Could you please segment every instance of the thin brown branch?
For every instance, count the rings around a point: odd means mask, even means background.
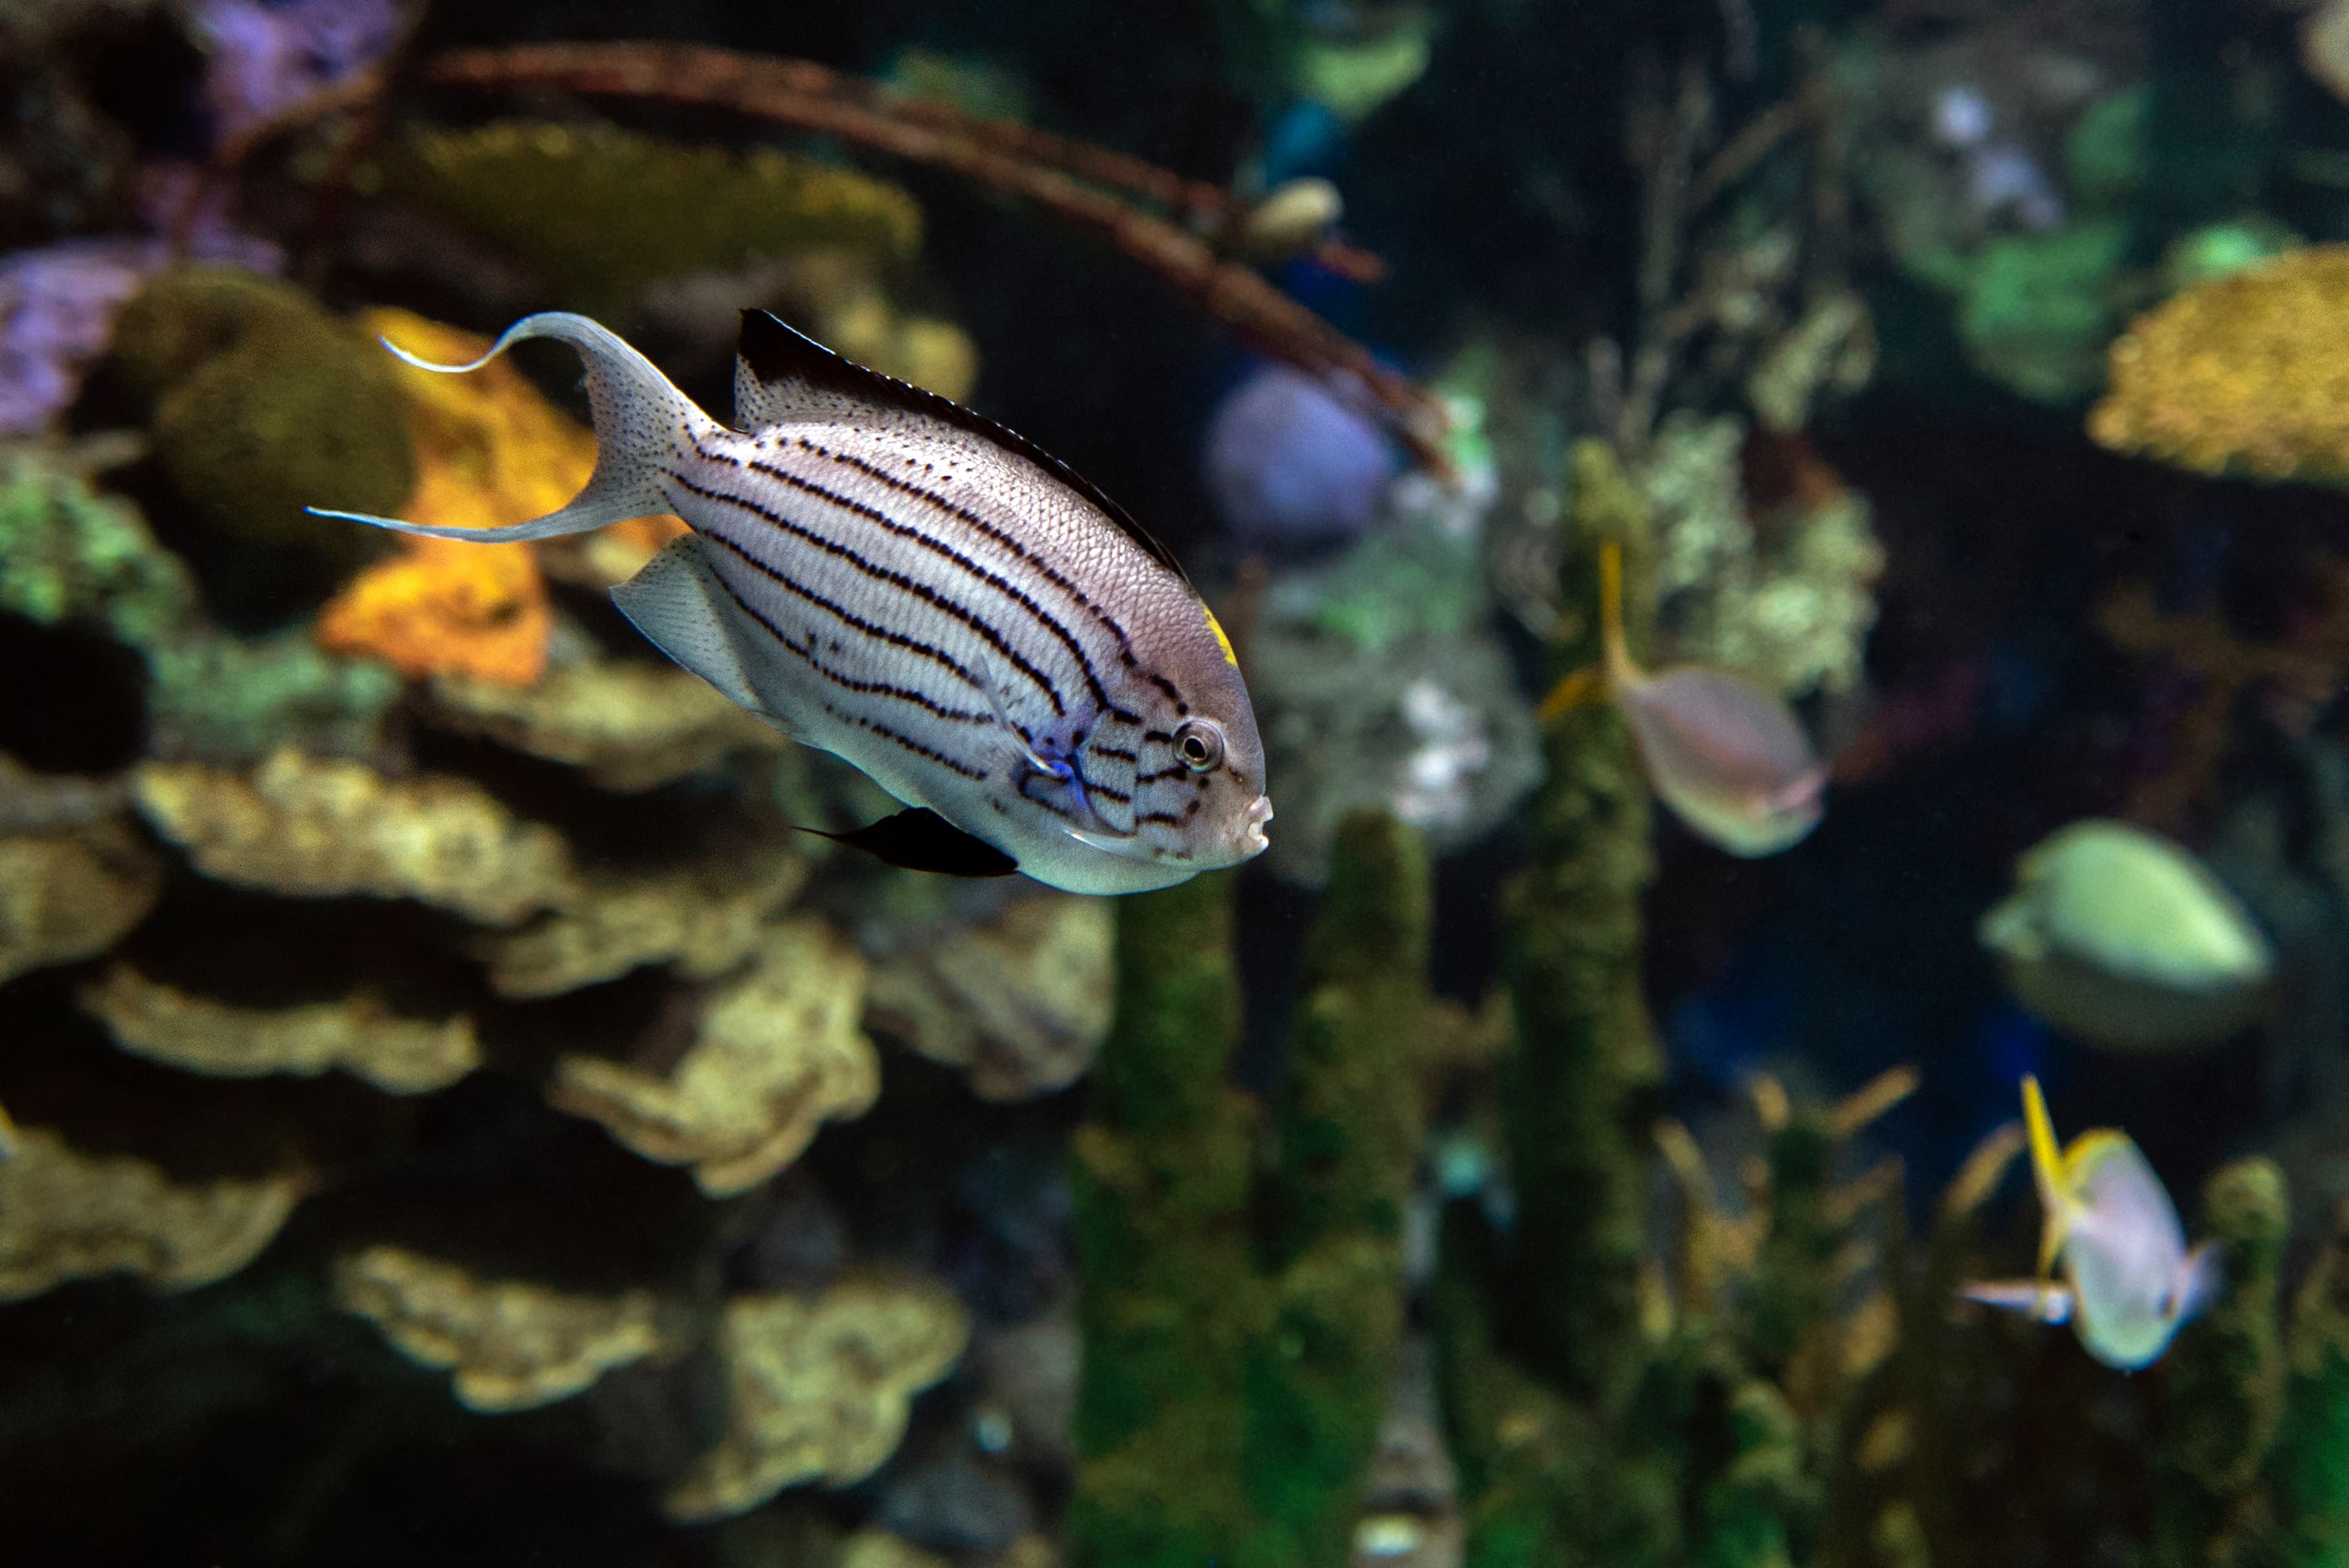
[[[245,163],[269,144],[335,116],[356,109],[376,99],[384,80],[379,71],[370,67],[322,88],[220,140],[208,161],[183,190],[165,228],[175,260],[185,255],[195,224],[211,195],[233,182]]]
[[[1121,190],[1139,193],[1143,185],[1188,202],[1206,188],[1116,154],[1020,128],[973,120],[940,106],[902,99],[808,62],[663,43],[547,45],[458,52],[438,58],[428,74],[439,83],[493,89],[554,88],[585,94],[650,99],[717,109],[823,134],[957,174],[1025,200],[1098,234],[1252,343],[1379,409],[1419,464],[1441,474],[1450,470],[1438,444],[1446,422],[1440,403],[1246,265],[1225,258],[1206,239],[1061,165],[1081,164],[1096,178],[1115,174]]]

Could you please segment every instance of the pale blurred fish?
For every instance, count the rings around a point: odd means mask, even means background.
[[[2010,987],[2026,1008],[2060,1029],[2102,1046],[2147,1050],[2193,1046],[2219,1040],[2256,1021],[2271,999],[2275,950],[2240,902],[2209,869],[2180,845],[2124,821],[2085,818],[2055,832],[2019,857],[2014,892],[1984,916],[1978,940],[2001,959]]]
[[[573,535],[639,514],[675,512],[692,528],[612,595],[617,607],[662,651],[802,742],[839,754],[916,811],[839,836],[896,863],[978,876],[1017,870],[1068,891],[1105,894],[1153,889],[1247,859],[1266,848],[1263,753],[1245,685],[1226,638],[1170,560],[1102,493],[1035,446],[954,403],[843,360],[762,311],[745,311],[735,385],[738,431],[714,421],[623,339],[584,316],[548,312],[518,321],[472,366],[436,366],[391,350],[426,370],[471,371],[523,338],[558,337],[581,352],[600,451],[593,479],[570,504],[542,518],[484,531],[325,511],[400,532],[489,543]]]
[[[2116,1129],[2084,1132],[2060,1153],[2037,1080],[2026,1075],[2023,1094],[2033,1170],[2044,1213],[2038,1277],[2030,1281],[1978,1282],[1961,1287],[1964,1298],[2052,1323],[2070,1323],[2088,1353],[2106,1365],[2130,1371],[2150,1365],[2164,1353],[2180,1326],[2214,1301],[2223,1282],[2219,1255],[2210,1243],[2189,1249],[2177,1210],[2162,1183],[2132,1139]],[[2060,1262],[2066,1282],[2048,1278]]]
[[[1636,737],[1644,769],[1657,797],[1697,836],[1734,856],[1753,858],[1778,853],[1805,838],[1821,820],[1827,771],[1785,700],[1731,672],[1698,666],[1681,666],[1651,674],[1633,659],[1623,634],[1620,545],[1604,544],[1600,557],[1604,665],[1567,678],[1542,703],[1542,717],[1551,718],[1603,690],[1617,704]]]

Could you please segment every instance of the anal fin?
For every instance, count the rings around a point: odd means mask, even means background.
[[[907,869],[963,877],[989,877],[1011,875],[1019,868],[1015,859],[926,808],[910,808],[855,830],[835,833],[814,829],[801,829],[863,851],[890,865]]]
[[[760,695],[750,677],[749,637],[766,635],[761,628],[742,625],[746,618],[703,555],[699,539],[689,534],[667,544],[634,577],[610,590],[614,603],[647,639],[677,663],[702,678],[734,702],[788,732],[791,727]]]

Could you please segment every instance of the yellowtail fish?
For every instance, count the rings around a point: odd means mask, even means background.
[[[1658,798],[1697,836],[1734,856],[1755,858],[1783,851],[1806,836],[1822,818],[1826,770],[1785,701],[1734,674],[1699,666],[1682,666],[1651,674],[1629,652],[1623,630],[1620,547],[1612,542],[1602,545],[1600,562],[1604,665],[1568,676],[1544,701],[1539,714],[1546,722],[1601,692],[1614,700],[1634,733],[1646,774]]]
[[[2145,829],[2116,820],[2085,819],[2056,831],[2019,857],[2014,892],[1983,917],[1978,940],[2002,961],[2011,990],[2028,1010],[2069,1034],[2111,1048],[2151,1050],[2188,1047],[2219,1040],[2257,1020],[2271,998],[2275,949],[2240,901],[2207,867],[2182,846]]]
[[[800,742],[840,755],[914,810],[839,836],[887,860],[966,876],[1019,872],[1066,890],[1108,895],[1164,887],[1262,853],[1272,808],[1264,792],[1264,756],[1247,693],[1227,639],[1173,563],[1111,500],[1034,445],[952,402],[842,359],[761,310],[743,313],[731,429],[706,415],[625,340],[584,316],[545,312],[515,323],[472,365],[435,366],[385,345],[420,369],[464,373],[527,338],[556,337],[581,352],[600,452],[593,478],[571,504],[542,518],[480,531],[322,511],[404,533],[483,542],[548,539],[647,514],[675,513],[691,527],[611,597],[661,651]]]
[[[1970,1283],[1960,1290],[1964,1298],[2051,1323],[2070,1323],[2088,1353],[2109,1366],[2134,1371],[2158,1360],[2181,1325],[2214,1301],[2224,1281],[2216,1249],[2209,1243],[2189,1250],[2178,1213],[2166,1189],[2133,1140],[2115,1129],[2094,1129],[2080,1135],[2060,1153],[2036,1078],[2025,1076],[2023,1095],[2033,1166],[2044,1216],[2037,1277],[2031,1281]],[[2066,1282],[2056,1283],[2048,1277],[2060,1261]]]

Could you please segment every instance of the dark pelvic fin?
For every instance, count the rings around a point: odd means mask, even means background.
[[[890,865],[912,870],[964,877],[991,877],[1011,875],[1019,869],[1015,859],[925,808],[911,808],[844,834],[801,829],[863,851]]]
[[[1185,575],[1173,556],[1117,503],[1068,465],[1022,436],[947,399],[851,361],[802,334],[767,310],[744,309],[738,351],[743,365],[761,384],[797,383],[833,397],[939,421],[978,436],[1030,462],[1097,507],[1157,562],[1178,576]]]

